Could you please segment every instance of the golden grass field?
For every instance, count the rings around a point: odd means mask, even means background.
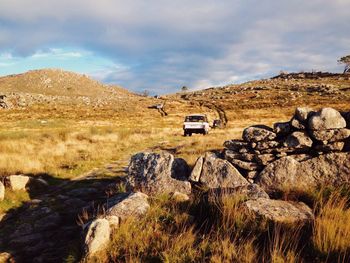
[[[183,158],[192,166],[200,155],[209,150],[222,149],[224,140],[240,138],[244,127],[255,124],[272,125],[275,121],[289,121],[296,106],[332,106],[339,109],[350,110],[349,96],[344,100],[331,100],[325,105],[326,97],[308,95],[309,100],[293,100],[281,105],[276,97],[269,97],[261,104],[261,98],[250,100],[251,108],[247,106],[249,101],[226,100],[220,104],[225,110],[229,120],[227,128],[212,130],[208,136],[198,135],[183,137],[182,122],[187,113],[206,113],[212,121],[216,117],[216,112],[191,101],[181,100],[178,95],[166,97],[166,109],[169,115],[163,118],[156,110],[146,108],[156,100],[139,97],[139,101],[133,100],[134,105],[101,108],[81,107],[56,107],[38,106],[22,109],[12,109],[0,110],[0,174],[4,176],[13,174],[48,175],[53,178],[72,180],[82,176],[95,168],[103,167],[109,163],[117,163],[121,170],[127,166],[130,156],[141,151],[158,151],[165,150]],[[114,235],[111,247],[94,260],[101,262],[275,262],[344,262],[349,259],[350,245],[350,226],[349,191],[327,188],[314,193],[285,193],[284,199],[298,200],[306,196],[309,203],[315,209],[316,219],[312,230],[292,227],[259,224],[249,215],[242,214],[237,204],[241,201],[231,197],[204,207],[196,199],[186,204],[178,204],[164,196],[153,198],[150,212],[139,223],[131,220],[121,225]],[[0,205],[0,214],[20,205],[31,197],[24,192],[15,192],[7,191],[5,199]],[[198,219],[194,221],[189,212],[197,214]],[[117,176],[107,173],[99,175],[103,177]],[[72,255],[67,261],[76,260]],[[203,97],[202,101],[208,101],[208,97]]]

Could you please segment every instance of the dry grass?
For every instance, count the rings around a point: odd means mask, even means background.
[[[344,256],[350,252],[350,220],[349,197],[341,196],[339,192],[334,193],[327,199],[322,198],[318,204],[319,212],[314,225],[313,242],[317,250],[326,255],[338,253],[342,256]]]

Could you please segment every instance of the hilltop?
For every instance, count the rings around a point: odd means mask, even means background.
[[[87,75],[66,71],[59,69],[42,69],[38,70],[32,70],[25,73],[5,76],[0,78],[0,95],[5,95],[5,107],[12,108],[22,108],[35,105],[43,105],[48,107],[63,105],[67,108],[75,105],[101,107],[106,106],[126,104],[130,102],[135,105],[139,101],[141,96],[127,90],[127,89],[114,85],[106,85],[87,76]]]
[[[126,89],[116,86],[105,85],[85,75],[59,69],[41,69],[39,70],[32,70],[25,73],[5,76],[0,78],[0,90],[3,92],[28,93],[61,96],[85,96],[98,97],[111,92],[112,88],[116,94],[121,95],[131,94]]]

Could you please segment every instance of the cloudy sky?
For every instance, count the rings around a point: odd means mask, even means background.
[[[342,66],[336,63],[339,57],[350,53],[350,0],[214,0],[78,0],[0,0],[0,75],[18,73],[37,68],[60,68],[87,74],[103,82],[118,84],[135,91],[149,90],[153,93],[166,93],[179,90],[184,85],[196,89],[272,76],[283,70],[288,71],[313,70],[342,71]]]

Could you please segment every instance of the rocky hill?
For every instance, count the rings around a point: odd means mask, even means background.
[[[193,104],[218,107],[224,110],[247,109],[260,109],[268,107],[287,107],[291,108],[303,105],[315,106],[322,105],[332,106],[340,109],[349,108],[350,102],[350,75],[324,73],[318,72],[316,73],[300,73],[282,74],[270,79],[265,79],[247,82],[242,84],[229,85],[221,87],[214,87],[203,90],[183,93],[179,93],[166,97],[171,100],[186,101]]]
[[[0,95],[5,95],[3,107],[24,107],[36,104],[71,104],[94,105],[100,106],[108,104],[112,104],[117,100],[129,99],[133,97],[139,97],[135,94],[130,92],[125,89],[118,86],[105,85],[85,75],[56,69],[44,69],[40,70],[34,70],[21,74],[5,76],[0,78]]]

